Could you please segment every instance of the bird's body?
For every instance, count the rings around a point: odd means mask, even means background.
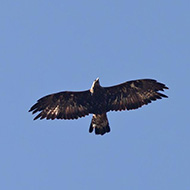
[[[157,91],[168,89],[163,83],[159,83],[155,80],[149,79],[145,79],[129,81],[115,86],[109,87],[104,87],[100,86],[99,79],[96,79],[89,90],[78,92],[74,92],[66,91],[48,95],[39,99],[37,103],[31,107],[30,111],[33,113],[40,112],[34,119],[56,119],[75,119],[86,116],[86,115],[93,114],[92,120],[90,126],[89,132],[92,132],[95,128],[95,134],[99,134],[103,135],[107,132],[110,132],[109,124],[106,113],[110,111],[118,111],[125,110],[136,109],[157,99],[161,99],[163,97],[167,98],[167,96]]]
[[[99,79],[96,79],[93,83],[91,89],[90,88],[91,98],[92,99],[91,102],[93,102],[93,109],[92,113],[97,114],[101,114],[106,112],[106,108],[107,102],[106,97],[106,93],[104,88],[100,86],[99,81]]]

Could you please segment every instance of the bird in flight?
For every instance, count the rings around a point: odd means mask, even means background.
[[[94,129],[96,134],[103,135],[106,133],[110,132],[110,128],[109,123],[107,117],[107,112],[112,111],[132,110],[148,104],[158,99],[167,98],[165,94],[159,92],[169,88],[164,84],[160,83],[155,80],[151,79],[142,79],[129,81],[121,84],[109,87],[101,87],[98,77],[93,83],[90,89],[85,91],[65,91],[52,94],[43,97],[38,100],[37,103],[32,106],[29,111],[33,113],[40,112],[34,119],[35,120],[39,118],[44,120],[44,118],[53,120],[56,119],[77,119],[81,117],[85,117],[86,115],[93,114],[89,130],[90,134]]]

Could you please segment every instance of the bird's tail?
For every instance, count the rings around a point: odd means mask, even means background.
[[[106,133],[110,132],[109,122],[108,121],[106,113],[102,113],[104,114],[93,114],[93,115],[90,126],[89,131],[90,133],[94,131],[92,130],[95,129],[95,134],[99,135],[97,134],[104,135]]]

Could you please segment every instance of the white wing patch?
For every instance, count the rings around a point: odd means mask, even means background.
[[[59,105],[57,105],[52,112],[52,114],[53,114],[57,115],[59,111]],[[50,111],[51,111],[51,110],[50,109]]]

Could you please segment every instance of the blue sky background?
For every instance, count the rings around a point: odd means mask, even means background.
[[[9,190],[37,190],[72,189],[95,190],[99,189],[142,190],[190,190],[190,126],[189,122],[190,52],[190,19],[189,1],[171,0],[159,0],[109,1],[101,0],[91,1],[83,0],[77,1],[59,0],[53,1],[45,0],[21,1],[2,0],[0,8],[0,83],[1,87],[0,112],[1,116],[0,139],[0,189]],[[108,116],[112,132],[103,136],[97,136],[88,132],[91,116],[72,121],[63,120],[59,121],[33,121],[33,117],[27,110],[41,97],[50,93],[68,90],[87,90],[98,76],[102,86],[109,86],[134,79],[145,78],[153,78],[166,84],[170,89],[165,92],[170,98],[158,101],[137,110],[121,112],[109,112]]]

